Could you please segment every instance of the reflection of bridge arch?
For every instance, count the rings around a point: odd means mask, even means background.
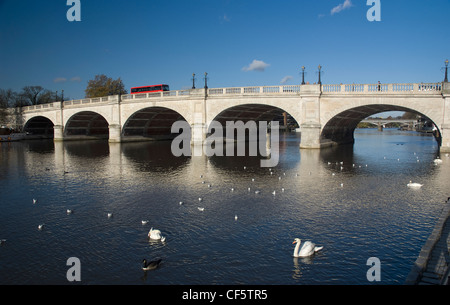
[[[410,112],[418,114],[428,119],[434,123],[436,119],[438,123],[441,119],[433,112],[413,105],[409,105],[407,100],[403,103],[396,102],[392,101],[392,104],[378,104],[375,99],[374,104],[368,104],[367,100],[356,103],[352,103],[352,108],[345,107],[337,108],[332,115],[330,114],[322,120],[321,140],[322,142],[331,141],[338,144],[353,143],[354,141],[354,132],[358,124],[366,118],[375,114],[384,112],[393,111]],[[439,139],[441,137],[439,127],[436,135]]]

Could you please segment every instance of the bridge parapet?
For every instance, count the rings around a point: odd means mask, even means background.
[[[317,85],[298,85],[264,86],[234,87],[222,88],[208,88],[206,96],[213,96],[217,97],[221,96],[254,95],[266,96],[281,95],[298,95],[311,93],[311,88],[317,87],[317,92],[326,95],[333,95],[338,94],[347,95],[356,94],[354,95],[393,94],[416,94],[443,95],[442,83],[431,83],[399,84],[393,84],[327,84],[320,87]],[[171,100],[184,98],[205,96],[205,89],[191,89],[185,90],[166,91],[151,93],[131,94],[121,95],[121,100],[129,102],[136,100],[156,99]],[[118,101],[117,95],[110,96],[64,101],[62,104],[62,108],[68,107],[72,108],[82,107],[94,104],[104,104]],[[59,107],[60,102],[55,102],[51,103],[21,107],[24,112],[37,111],[44,109],[47,110],[54,107]]]
[[[208,89],[208,95],[229,95],[262,94],[292,94],[299,93],[301,89],[301,85],[288,85],[284,86],[260,86],[242,87],[216,88]]]
[[[428,83],[400,84],[394,83],[392,84],[343,84],[335,85],[331,84],[322,86],[322,93],[325,94],[442,94],[442,83]]]
[[[42,104],[37,105],[27,106],[22,107],[22,110],[24,111],[28,111],[45,110],[51,110],[56,106],[54,105],[58,103],[56,102],[52,103]]]

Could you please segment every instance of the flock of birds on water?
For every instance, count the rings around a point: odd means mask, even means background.
[[[317,252],[323,249],[323,246],[316,246],[312,241],[306,241],[301,244],[301,239],[295,238],[292,244],[296,244],[293,253],[293,257],[298,258],[303,258],[312,256]],[[143,258],[142,265],[142,270],[147,271],[157,269],[163,260],[161,258],[149,261]],[[165,242],[166,237],[162,235],[161,231],[152,227],[148,233],[149,240],[156,241]],[[421,188],[424,185],[416,182],[409,181],[406,186],[415,189]],[[436,165],[442,164],[443,160],[438,157],[432,161]],[[65,214],[69,215],[73,213],[73,209],[67,209]],[[343,170],[343,161],[335,163],[340,166],[340,170]],[[0,245],[2,246],[6,243],[6,239],[0,239]],[[39,224],[37,228],[41,231],[44,227],[44,224]],[[114,213],[108,212],[106,217],[112,218]],[[198,206],[198,210],[202,212],[206,209],[204,207]],[[33,205],[38,203],[38,199],[34,198],[32,200]],[[148,224],[148,220],[141,220],[142,225]],[[270,175],[275,174],[269,167]],[[255,190],[254,193],[259,194],[261,190]],[[276,190],[272,191],[272,195],[276,196]],[[234,220],[238,221],[238,216],[235,214]],[[200,196],[197,201],[202,202],[203,200]],[[180,201],[178,205],[183,205],[184,201]],[[352,168],[356,168],[356,164],[352,164]],[[281,188],[281,192],[285,192],[285,188]],[[230,190],[232,192],[236,189],[232,187]],[[279,176],[278,180],[282,180],[282,176]],[[417,162],[421,161],[416,156]],[[328,162],[328,165],[332,165],[332,162]],[[339,185],[343,188],[343,182]],[[207,182],[203,181],[200,183],[204,184]],[[249,186],[248,190],[250,193],[251,189]],[[446,154],[447,159],[450,154]],[[255,178],[252,178],[252,182],[254,182]],[[211,183],[206,186],[211,187]],[[336,175],[333,171],[332,176]],[[450,202],[450,196],[447,201]],[[364,167],[368,167],[367,163]],[[360,164],[358,168],[362,168]],[[199,178],[203,178],[202,174]],[[247,170],[244,165],[244,170]],[[400,162],[400,159],[396,160]],[[64,172],[65,175],[68,172]],[[310,176],[311,172],[309,172]]]

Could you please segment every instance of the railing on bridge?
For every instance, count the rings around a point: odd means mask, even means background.
[[[322,85],[322,93],[345,93],[349,94],[353,93],[357,94],[361,94],[368,93],[366,94],[381,93],[420,93],[427,92],[440,93],[442,90],[442,83],[422,83],[418,84],[358,84]]]
[[[366,94],[370,95],[377,94],[440,94],[442,90],[442,83],[419,83],[415,84],[338,84],[340,85],[331,84],[321,85],[321,93],[326,95],[331,94],[362,95]],[[260,86],[240,87],[218,88],[211,88],[207,89],[207,96],[213,96],[251,95],[294,95],[300,93],[303,86],[299,85],[283,85],[281,86]],[[184,90],[168,91],[152,93],[130,94],[122,95],[120,100],[124,101],[148,99],[172,99],[177,97],[200,96],[204,96],[205,92],[204,89],[191,89],[189,90]],[[88,98],[68,101],[64,101],[62,107],[78,107],[85,105],[99,103],[106,103],[114,100],[118,96],[105,96],[107,97]],[[29,106],[21,108],[25,111],[30,111],[53,108],[57,102],[53,103]]]

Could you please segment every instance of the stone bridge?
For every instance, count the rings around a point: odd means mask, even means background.
[[[55,141],[95,138],[108,138],[110,142],[138,141],[173,138],[171,127],[176,120],[185,120],[190,124],[192,134],[191,143],[203,143],[208,133],[208,127],[213,120],[223,123],[227,121],[263,121],[282,120],[286,113],[300,126],[301,136],[300,148],[322,148],[328,146],[354,142],[354,131],[358,123],[368,117],[377,113],[389,111],[404,111],[416,113],[433,122],[437,129],[436,135],[441,146],[441,151],[450,151],[450,83],[385,84],[295,85],[195,89],[91,98],[30,106],[14,109],[16,123],[23,126],[24,130],[41,137],[53,137]]]

